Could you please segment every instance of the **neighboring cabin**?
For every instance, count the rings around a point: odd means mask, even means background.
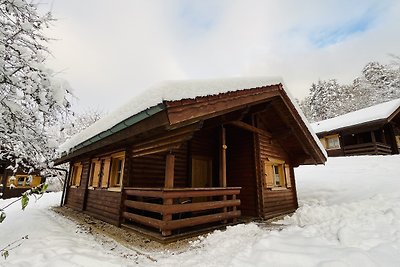
[[[28,190],[41,184],[45,180],[40,176],[36,172],[28,174],[27,172],[20,170],[15,173],[11,170],[6,168],[12,163],[8,161],[0,161],[0,198],[7,199],[7,198],[18,197],[23,193]]]
[[[313,123],[312,127],[320,139],[327,151],[329,156],[373,155],[382,155],[399,154],[400,142],[400,99],[390,101],[380,104],[359,110],[343,115],[322,121]]]
[[[152,88],[120,109],[99,121],[65,143],[61,148],[64,152],[57,164],[69,162],[71,167],[68,184],[65,194],[65,205],[116,225],[150,233],[159,238],[181,234],[185,232],[203,230],[211,226],[220,226],[244,217],[268,218],[293,212],[298,206],[293,168],[303,164],[323,164],[326,160],[326,154],[323,148],[284,89],[281,80],[272,80],[265,78],[234,78],[223,80],[171,81]]]

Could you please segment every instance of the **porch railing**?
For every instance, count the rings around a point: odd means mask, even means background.
[[[344,149],[345,155],[369,155],[367,154],[384,155],[391,154],[392,151],[390,146],[382,143],[377,142],[375,143],[369,142],[371,143],[365,143],[361,144],[344,146]]]
[[[172,189],[162,188],[124,188],[124,210],[122,214],[124,222],[129,221],[161,231],[162,236],[168,236],[172,235],[174,230],[179,231],[182,229],[213,223],[235,221],[242,214],[237,208],[240,204],[240,200],[236,198],[240,193],[240,187],[230,187],[226,188],[176,188]]]

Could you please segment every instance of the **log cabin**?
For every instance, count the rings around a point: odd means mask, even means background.
[[[63,154],[54,163],[59,164],[69,162],[71,167],[63,202],[67,206],[112,224],[153,235],[160,240],[190,232],[237,222],[240,218],[259,218],[266,219],[293,212],[298,206],[293,168],[303,164],[323,164],[326,160],[326,153],[296,104],[285,90],[281,79],[257,78],[233,78],[222,80],[171,81],[152,87],[118,110],[97,122],[59,147]]]
[[[6,199],[21,196],[25,192],[30,189],[39,185],[45,181],[45,179],[39,175],[39,172],[32,172],[30,173],[21,169],[19,169],[15,172],[7,167],[12,164],[10,161],[0,160],[0,198]]]
[[[333,157],[338,156],[369,155],[382,155],[399,154],[400,144],[400,98],[390,101],[352,112],[329,119],[318,122],[312,124],[312,127],[327,151],[328,155]]]

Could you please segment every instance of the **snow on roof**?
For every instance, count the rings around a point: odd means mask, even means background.
[[[369,122],[385,119],[387,118],[400,107],[400,98],[394,100],[376,105],[366,108],[362,109],[339,116],[325,120],[313,123],[311,125],[314,131],[317,133],[327,132],[351,126],[353,126]]]
[[[221,79],[185,80],[165,81],[157,84],[149,88],[118,109],[98,121],[86,129],[72,137],[59,147],[59,153],[68,152],[76,146],[97,135],[111,128],[121,122],[141,112],[158,105],[166,101],[171,101],[185,99],[193,99],[197,97],[215,95],[240,90],[281,84],[284,85],[282,78],[278,77],[237,77]],[[324,154],[325,151],[320,144],[319,140],[308,123],[296,102],[287,91],[287,88],[284,86],[289,97],[319,146]]]

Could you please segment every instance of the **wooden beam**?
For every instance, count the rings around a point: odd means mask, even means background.
[[[227,187],[226,189],[218,188],[204,188],[200,189],[192,188],[182,188],[170,190],[166,190],[154,188],[149,190],[141,188],[135,189],[136,188],[129,189],[125,189],[125,194],[129,196],[139,196],[161,198],[178,198],[201,197],[207,197],[227,195],[239,195],[241,188],[239,187]]]
[[[272,138],[272,134],[264,130],[253,126],[248,124],[241,121],[230,121],[232,122],[228,122],[225,124],[229,124],[245,130],[255,133],[261,134],[269,138]]]
[[[231,212],[220,213],[195,217],[176,220],[165,222],[163,222],[163,224],[162,228],[165,230],[171,230],[183,228],[195,225],[199,225],[214,222],[227,220],[240,217],[241,213],[241,211],[229,211]]]
[[[240,206],[240,200],[236,199],[236,195],[234,195],[232,200],[220,201],[214,201],[194,203],[184,204],[178,204],[166,205],[150,203],[143,202],[130,200],[125,200],[124,205],[131,208],[149,211],[159,213],[173,214],[187,212],[202,211],[206,210],[222,208],[227,207],[234,207],[234,210],[236,210],[236,206]]]
[[[154,227],[154,228],[161,229],[162,225],[163,225],[163,221],[156,219],[140,215],[127,212],[123,212],[123,217],[128,220],[140,223],[147,226]]]
[[[168,116],[170,125],[192,120],[204,120],[224,114],[238,109],[245,108],[249,105],[255,105],[267,101],[271,98],[279,95],[279,85],[270,86],[259,88],[255,88],[250,91],[238,91],[229,93],[222,95],[199,97],[195,99],[182,100],[178,101],[167,101],[166,103]]]
[[[167,188],[173,188],[174,186],[174,171],[175,159],[175,155],[171,154],[167,154],[166,158],[165,177],[165,183],[164,187]],[[166,223],[172,220],[172,213],[169,213],[164,211],[162,215],[163,217],[163,223]],[[165,207],[173,204],[173,198],[164,198],[163,200],[163,204]],[[169,236],[173,233],[172,232],[171,230],[162,228],[161,231],[162,232],[162,236]]]
[[[175,155],[171,154],[167,154],[166,158],[165,177],[165,188],[173,188],[174,186],[174,171],[175,159]]]

